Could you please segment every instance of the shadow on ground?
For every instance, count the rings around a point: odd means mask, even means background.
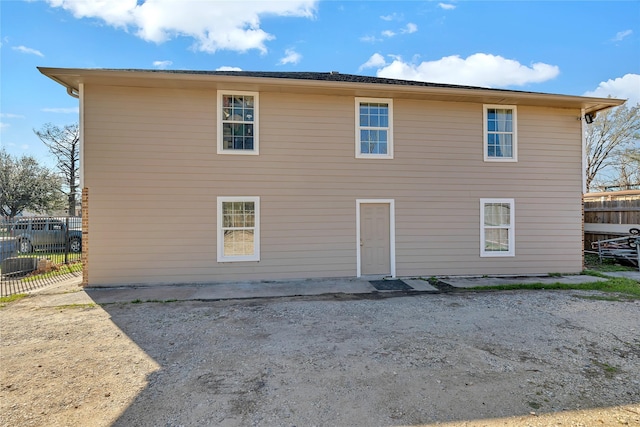
[[[552,413],[554,418],[570,417],[571,422],[594,416],[594,423],[619,423],[621,418],[640,423],[640,305],[637,301],[625,302],[588,299],[596,293],[565,291],[427,294],[389,298],[378,296],[319,296],[235,301],[122,303],[102,305],[113,322],[161,367],[149,376],[146,387],[114,424],[118,426],[153,426],[336,425],[369,426],[414,425],[510,417],[510,425],[547,425],[549,418],[537,418],[538,414]]]

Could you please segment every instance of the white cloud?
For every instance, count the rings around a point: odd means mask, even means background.
[[[79,108],[77,107],[70,107],[68,108],[43,108],[42,110],[43,112],[56,113],[69,114],[73,113],[78,114],[79,112]]]
[[[12,49],[26,54],[32,54],[40,57],[44,57],[44,55],[38,50],[26,47],[21,45],[21,46],[12,47]]]
[[[242,69],[238,67],[226,66],[222,66],[218,68],[214,71],[242,71]]]
[[[165,60],[161,61],[155,61],[153,62],[153,66],[160,69],[166,69],[172,65],[173,63],[172,61],[168,60]]]
[[[418,29],[417,25],[413,23],[408,23],[405,27],[400,29],[399,32],[401,34],[410,34],[416,32]],[[381,32],[382,36],[390,38],[395,36],[399,33],[391,30],[386,30]],[[363,41],[375,41],[375,37],[373,40],[363,40],[363,38],[360,39]]]
[[[9,124],[4,122],[0,122],[0,130],[3,130],[9,127],[11,125]]]
[[[435,61],[425,61],[419,64],[405,63],[399,56],[390,64],[386,64],[377,71],[377,76],[382,77],[441,83],[491,87],[521,86],[526,84],[543,82],[555,78],[559,73],[559,67],[539,62],[533,64],[529,67],[521,64],[517,61],[489,54],[477,53],[464,59],[457,55],[442,58]]]
[[[16,114],[8,113],[0,113],[0,117],[4,118],[23,119],[25,118],[25,116]]]
[[[625,38],[631,35],[634,32],[631,30],[627,30],[619,32],[618,32],[614,38],[613,37],[612,41],[621,41]]]
[[[257,49],[265,54],[267,50],[265,43],[276,37],[260,29],[260,17],[266,15],[313,18],[318,0],[256,1],[228,1],[208,0],[190,1],[187,6],[183,0],[147,0],[140,4],[135,0],[47,0],[52,7],[60,7],[71,12],[77,18],[97,18],[114,27],[124,29],[135,28],[137,36],[147,41],[161,43],[178,36],[189,37],[195,39],[194,48],[211,54],[219,50],[230,50],[244,52],[251,49]]]
[[[417,25],[413,23],[408,23],[405,28],[400,31],[403,33],[408,33],[410,34],[416,32],[418,29]]]
[[[373,43],[379,41],[381,41],[381,39],[379,39],[374,36],[364,36],[359,38],[360,41]]]
[[[371,68],[382,67],[386,65],[386,62],[384,58],[381,54],[377,53],[375,53],[363,64],[359,67],[359,71],[367,68]]]
[[[291,64],[295,64],[299,63],[302,58],[302,55],[297,52],[293,49],[286,49],[285,51],[285,55],[279,62],[280,65]]]
[[[595,90],[586,92],[583,96],[602,97],[606,97],[610,96],[615,98],[624,99],[628,99],[627,104],[629,106],[634,106],[640,102],[640,74],[627,74],[622,77],[608,80],[605,82],[601,82]]]
[[[452,10],[456,8],[456,6],[452,4],[444,3],[438,3],[438,7],[445,10]]]
[[[399,21],[403,19],[403,15],[395,13],[389,14],[391,15],[380,16],[381,19],[387,21],[395,21],[393,20]]]

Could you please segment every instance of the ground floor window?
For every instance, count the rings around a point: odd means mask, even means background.
[[[217,254],[217,262],[256,261],[260,261],[260,230],[259,226],[260,210],[260,197],[217,197],[217,221],[218,225]]]
[[[480,254],[482,257],[509,256],[515,256],[514,227],[514,199],[480,199],[480,216],[481,220],[480,235],[481,250]]]

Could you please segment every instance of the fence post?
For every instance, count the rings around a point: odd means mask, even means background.
[[[69,231],[69,218],[67,215],[66,219],[65,224],[66,222],[65,231],[65,247],[64,260],[64,264],[67,265],[69,264],[68,255],[70,250]]]

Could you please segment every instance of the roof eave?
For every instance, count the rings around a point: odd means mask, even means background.
[[[107,79],[113,80],[115,85],[136,86],[159,86],[168,81],[186,85],[191,84],[211,83],[220,86],[227,87],[239,84],[261,87],[285,86],[298,89],[325,91],[329,88],[349,94],[364,96],[373,93],[400,93],[406,96],[417,97],[427,94],[437,99],[492,103],[559,106],[566,108],[581,108],[586,113],[594,113],[624,104],[625,100],[612,98],[601,98],[505,90],[499,89],[446,86],[420,86],[363,82],[353,82],[284,78],[224,75],[215,75],[203,73],[184,73],[136,70],[79,69],[38,67],[40,72],[65,87],[70,91],[78,91],[81,83]],[[119,79],[120,83],[114,81]]]

